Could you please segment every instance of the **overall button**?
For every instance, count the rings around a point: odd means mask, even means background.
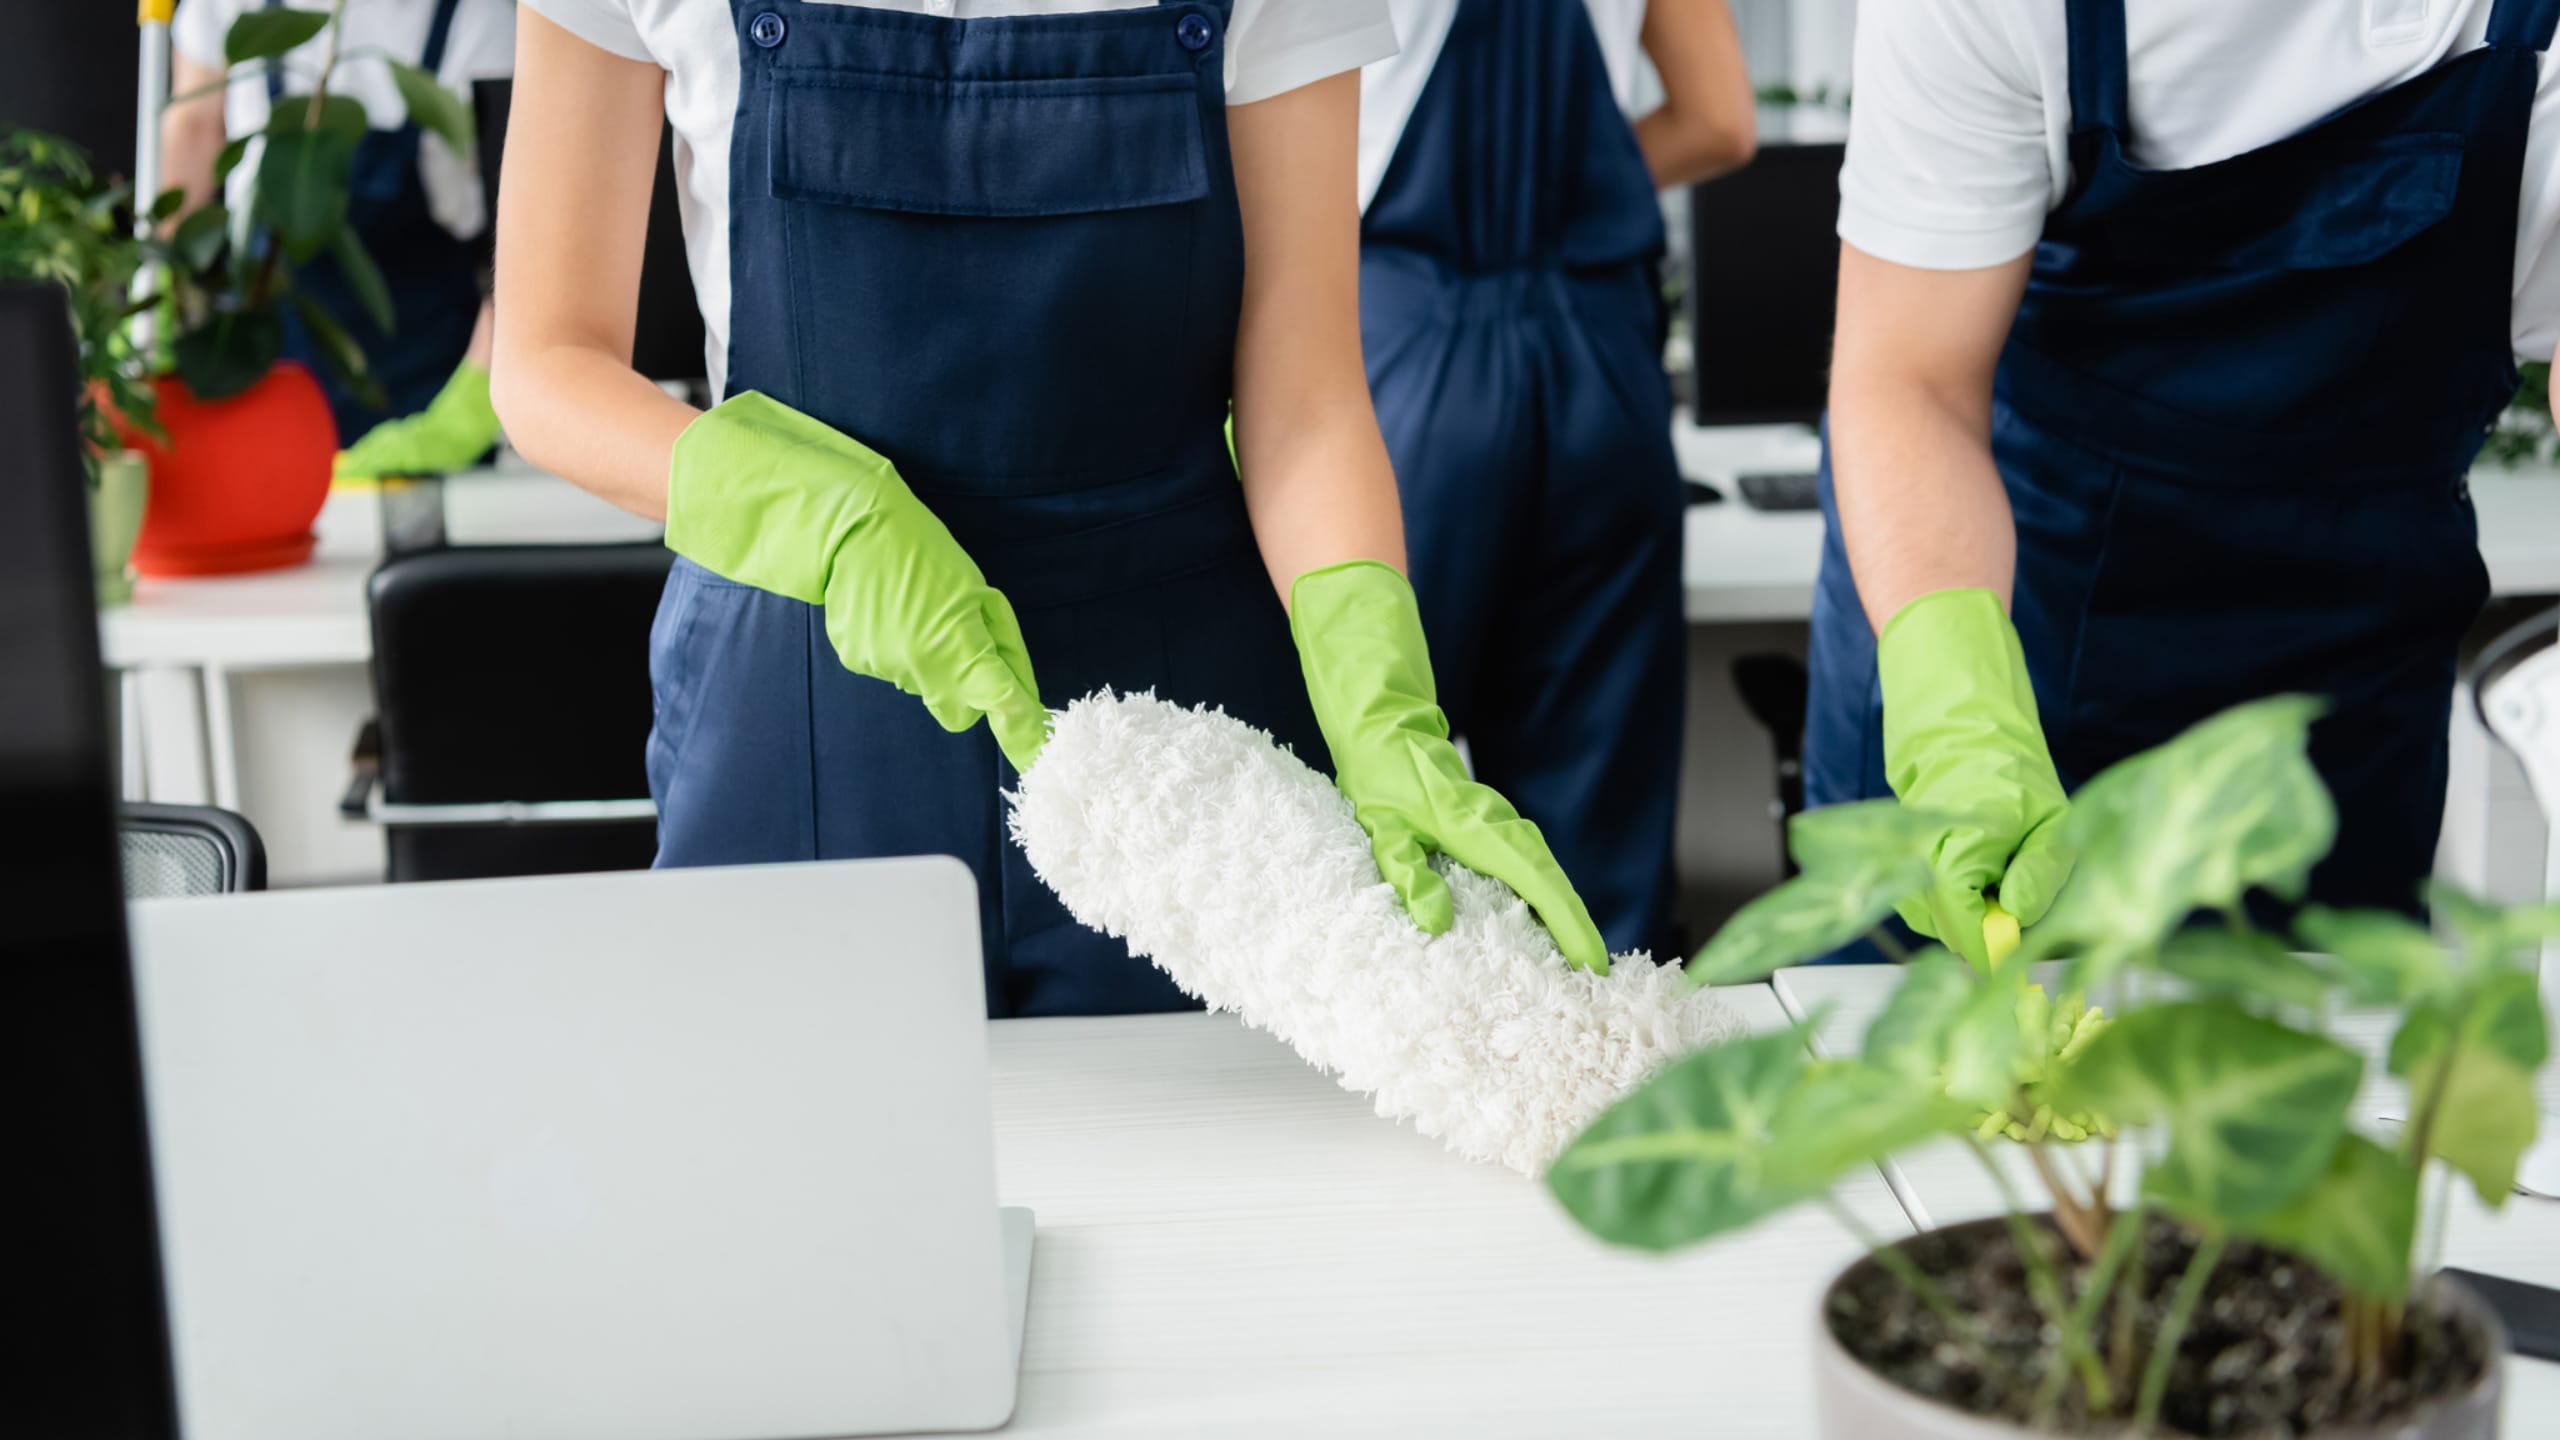
[[[773,12],[764,12],[754,17],[749,26],[750,39],[760,48],[771,49],[780,45],[786,36],[786,24],[781,16]]]
[[[1177,22],[1176,32],[1179,42],[1185,49],[1196,53],[1206,49],[1214,41],[1214,29],[1210,21],[1202,15],[1195,12],[1186,14]]]

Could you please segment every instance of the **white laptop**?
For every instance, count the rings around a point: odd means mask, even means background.
[[[994,1428],[1013,1411],[1029,1270],[1030,1214],[997,1208],[975,882],[956,860],[915,859],[386,887],[138,903],[132,933],[170,1311],[185,1434],[196,1440],[752,1440]]]

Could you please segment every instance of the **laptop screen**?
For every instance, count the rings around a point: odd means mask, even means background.
[[[131,971],[127,962],[104,693],[75,411],[77,367],[63,296],[54,288],[0,284],[0,985],[21,1080],[10,1089],[8,1117],[19,1219],[8,1304],[22,1313],[10,1332],[38,1338],[10,1398],[10,1432],[82,1440],[174,1440],[177,1432],[161,1280]]]

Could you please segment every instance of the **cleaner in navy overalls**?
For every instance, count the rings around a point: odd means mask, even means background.
[[[1005,840],[1000,793],[1045,741],[1046,709],[1107,686],[1224,707],[1334,770],[1410,914],[1428,931],[1451,923],[1435,853],[1503,879],[1539,911],[1570,960],[1605,966],[1602,939],[1534,827],[1466,773],[1436,701],[1389,471],[1360,370],[1356,304],[1356,66],[1392,49],[1383,0],[1203,0],[1066,13],[1013,0],[908,0],[897,7],[789,0],[526,0],[500,238],[497,391],[510,437],[534,459],[638,511],[664,514],[677,562],[651,644],[658,717],[648,756],[666,866],[946,852],[977,873],[990,1007],[996,1015],[1140,1011],[1188,1003],[1151,965],[1072,920]],[[628,372],[625,347],[661,102],[679,134],[689,245],[723,404],[699,414]],[[1233,396],[1237,458],[1223,434]]]
[[[2311,892],[2326,903],[2415,907],[2441,825],[2456,647],[2488,593],[2465,472],[2517,386],[2516,358],[2549,356],[2560,338],[2560,71],[2549,56],[2560,0],[2465,0],[2379,7],[2365,0],[1901,0],[1861,12],[1825,503],[1832,527],[1815,611],[1806,789],[1816,804],[1886,794],[1961,818],[1941,843],[1938,887],[1904,917],[1979,959],[1985,891],[2031,922],[2068,880],[2067,792],[2094,772],[2232,704],[2282,691],[2326,696],[2311,753],[2340,806],[2340,835]]]
[[[1656,188],[1692,183],[1747,161],[1755,135],[1752,91],[1724,0],[1399,0],[1400,54],[1364,73],[1362,327],[1368,373],[1401,491],[1413,575],[1449,715],[1481,776],[1537,823],[1579,885],[1612,948],[1667,953],[1687,655],[1681,579],[1683,489],[1670,441],[1671,401],[1661,362],[1664,314],[1656,269],[1665,242]],[[1638,49],[1653,58],[1667,101],[1629,124]]]

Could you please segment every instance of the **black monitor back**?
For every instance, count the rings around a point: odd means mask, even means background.
[[[1694,187],[1691,194],[1693,265],[1690,314],[1695,385],[1693,417],[1699,424],[1815,423],[1825,409],[1836,299],[1838,180],[1845,147],[1836,143],[1764,143],[1753,162],[1733,174]]]
[[[13,1372],[6,1433],[72,1440],[175,1440],[176,1413],[162,1293],[132,974],[127,961],[104,692],[74,401],[78,374],[63,294],[56,288],[0,284],[0,988],[12,1063],[22,1069],[9,1088],[9,1168],[16,1215],[6,1329],[35,1348]]]
[[[705,333],[686,258],[677,181],[673,170],[673,132],[663,126],[645,246],[634,343],[633,367],[646,377],[663,381],[699,381],[705,376]],[[506,131],[511,108],[512,80],[475,81],[474,100],[479,163],[492,214],[496,213]]]

